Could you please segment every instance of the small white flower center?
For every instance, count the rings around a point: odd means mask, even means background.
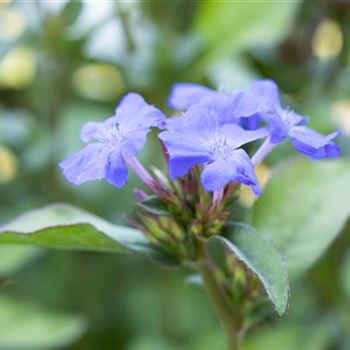
[[[118,124],[116,124],[111,127],[105,130],[103,134],[99,136],[99,140],[104,143],[110,146],[111,147],[115,147],[119,145],[122,141],[124,139],[124,135],[122,134]]]
[[[230,157],[236,149],[230,145],[227,138],[225,137],[216,137],[214,142],[211,147],[211,151],[215,159],[226,159]]]
[[[292,110],[288,108],[289,109],[284,110],[281,116],[281,118],[285,125],[288,130],[293,127],[293,126],[297,124],[298,120],[296,119],[294,114],[293,114]]]

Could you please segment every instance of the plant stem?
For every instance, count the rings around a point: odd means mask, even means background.
[[[202,277],[205,289],[214,307],[218,317],[228,337],[228,350],[239,350],[242,336],[239,325],[235,316],[232,312],[232,309],[225,292],[219,284],[215,276],[215,272],[213,268],[215,266],[206,252],[204,244],[201,244],[201,249],[203,260],[197,265],[197,270]]]

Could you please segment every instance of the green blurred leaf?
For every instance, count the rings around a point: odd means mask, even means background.
[[[350,252],[348,252],[345,257],[345,259],[342,266],[341,273],[341,281],[344,291],[349,299],[350,301]]]
[[[66,26],[69,26],[73,24],[77,19],[81,12],[82,8],[82,2],[78,0],[69,0],[64,7],[61,14],[62,17]]]
[[[129,250],[144,257],[156,260],[166,264],[174,264],[172,259],[158,250],[148,242],[142,233],[134,229],[122,226],[114,225],[90,213],[66,204],[56,204],[44,208],[35,210],[26,214],[5,226],[0,228],[0,244],[18,244],[33,245],[70,250],[78,250],[93,251],[125,253]]]
[[[67,346],[77,340],[84,332],[87,326],[85,320],[78,316],[52,311],[44,310],[29,303],[21,302],[2,296],[0,298],[0,349],[44,349],[62,347]]]
[[[251,223],[260,232],[273,241],[286,260],[288,270],[292,277],[296,278],[312,265],[328,247],[342,230],[350,214],[350,161],[337,160],[318,162],[312,162],[306,159],[301,159],[286,164],[273,174],[272,179],[268,184],[264,194],[255,204],[251,213]]]
[[[236,228],[234,232],[227,237],[214,236],[209,239],[209,244],[214,241],[219,243],[230,251],[236,258],[244,263],[252,272],[256,274],[262,283],[270,299],[279,315],[283,315],[286,311],[288,305],[289,287],[288,278],[282,257],[272,244],[265,240],[261,235],[248,225],[242,224],[235,224]]]
[[[254,44],[268,43],[269,45],[283,38],[289,28],[297,7],[299,6],[298,2],[289,1],[271,2],[261,1],[263,2],[237,1],[233,0],[231,1],[211,1],[201,2],[195,23],[195,29],[199,34],[203,40],[205,45],[210,48],[210,58],[223,58],[224,55],[230,54],[233,50],[239,50],[250,46]]]
[[[23,267],[25,266],[42,254],[42,250],[38,248],[34,247],[7,246],[0,246],[0,257],[1,255],[0,264],[0,277],[10,275],[15,273]]]
[[[143,201],[137,203],[138,206],[147,212],[155,215],[164,216],[169,216],[170,214],[166,209],[164,205],[157,196],[151,196],[150,197]]]
[[[329,344],[330,332],[323,323],[309,325],[301,324],[293,324],[283,323],[281,324],[274,324],[273,327],[265,327],[253,333],[244,341],[242,349],[245,350],[294,350],[298,349],[309,350],[318,350],[327,349],[327,345]]]

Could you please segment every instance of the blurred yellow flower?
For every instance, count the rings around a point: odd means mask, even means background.
[[[30,48],[22,46],[24,47],[18,47],[12,50],[5,55],[0,62],[0,85],[16,89],[20,89],[25,87],[29,85],[34,79],[36,71],[36,64],[34,52]]]
[[[13,40],[20,36],[23,32],[25,28],[25,19],[22,13],[18,9],[0,7],[0,40]],[[1,3],[3,1],[0,1],[0,5]]]
[[[333,103],[331,109],[331,117],[334,122],[341,130],[344,134],[350,136],[350,100],[340,100]]]
[[[6,7],[12,2],[14,1],[12,0],[0,0],[0,8],[2,7]]]
[[[15,176],[17,172],[18,166],[18,161],[16,157],[12,151],[4,146],[0,146],[0,183],[5,183],[11,181]]]
[[[107,64],[101,64],[87,64],[82,66],[74,73],[73,80],[73,85],[77,92],[84,97],[96,100],[105,101],[112,101],[120,95],[124,91],[125,87],[121,73],[115,66]]]
[[[240,203],[246,207],[251,207],[254,203],[258,197],[255,195],[250,186],[241,185],[239,193],[240,194],[239,199]],[[263,164],[262,164],[257,167],[256,171],[257,177],[261,186],[264,187],[269,179],[271,175],[271,171],[268,167]]]
[[[335,21],[329,19],[325,19],[318,25],[313,36],[312,41],[312,46],[314,54],[320,59],[326,60],[331,59],[337,57],[340,53],[343,47],[343,35],[339,26]]]

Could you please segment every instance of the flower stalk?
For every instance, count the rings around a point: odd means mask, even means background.
[[[228,350],[239,350],[242,340],[244,332],[238,317],[232,312],[232,308],[228,299],[228,297],[225,291],[219,283],[215,275],[215,266],[207,252],[203,240],[200,243],[200,257],[201,259],[199,263],[196,267],[196,269],[201,276],[203,281],[204,287],[210,299],[223,328],[227,334],[228,342]]]
[[[156,182],[155,180],[138,160],[136,157],[129,157],[125,159],[127,163],[146,186],[151,189],[156,189]]]
[[[276,144],[273,144],[270,140],[270,138],[267,138],[264,142],[259,148],[253,156],[251,160],[254,167],[258,167],[266,157],[276,146]]]

